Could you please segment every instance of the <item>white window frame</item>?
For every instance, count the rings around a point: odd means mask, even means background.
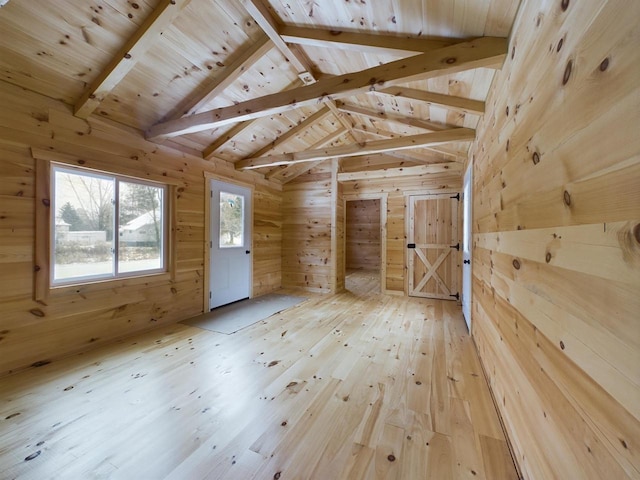
[[[50,167],[50,178],[51,206],[49,216],[49,284],[51,288],[87,284],[97,282],[160,274],[168,272],[169,262],[168,254],[169,250],[169,203],[170,195],[169,186],[162,183],[101,171],[51,162]],[[55,182],[56,172],[67,173],[114,181],[114,187],[113,202],[114,206],[113,219],[112,273],[84,276],[58,280],[54,279],[55,251],[55,218],[57,207],[55,200],[56,186]],[[121,182],[151,186],[162,189],[163,193],[162,212],[162,242],[160,255],[162,263],[161,268],[141,270],[130,272],[118,272],[119,241],[119,218],[120,214],[119,193]]]

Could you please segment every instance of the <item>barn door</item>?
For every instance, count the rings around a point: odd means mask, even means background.
[[[454,300],[459,299],[458,286],[458,253],[460,247],[457,236],[457,222],[459,195],[453,196],[449,194],[409,196],[408,266],[409,270],[409,296]]]

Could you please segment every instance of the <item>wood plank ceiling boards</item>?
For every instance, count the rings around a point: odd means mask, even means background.
[[[484,103],[495,69],[500,67],[506,55],[506,39],[516,8],[503,0],[465,1],[460,11],[413,0],[390,3],[375,10],[368,4],[284,2],[277,0],[210,1],[196,0],[117,2],[90,8],[78,0],[63,0],[64,21],[47,26],[54,10],[47,4],[26,23],[29,12],[21,5],[0,20],[6,38],[20,36],[21,42],[2,42],[7,80],[73,104],[76,115],[82,118],[103,117],[145,132],[147,138],[185,152],[196,153],[211,161],[222,159],[232,163],[273,155],[304,152],[328,137],[332,148],[352,146],[389,139],[463,127],[474,129],[484,110]],[[425,156],[425,162],[460,161],[459,154],[466,156],[472,137],[436,146],[416,146],[414,154]],[[257,170],[275,180],[290,181],[282,166]],[[8,65],[22,55],[22,71]],[[37,50],[37,68],[28,59]]]
[[[399,83],[431,78],[474,68],[498,66],[506,56],[506,40],[487,37],[422,54],[410,61],[400,60],[368,69],[352,74],[345,74],[292,90],[274,94],[250,100],[231,106],[208,111],[177,120],[160,123],[150,128],[146,137],[150,140],[175,136],[214,128],[218,126],[275,114],[301,106],[312,105],[326,98],[340,98]]]

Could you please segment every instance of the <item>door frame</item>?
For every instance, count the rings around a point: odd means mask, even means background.
[[[251,226],[251,236],[249,243],[251,254],[249,277],[250,286],[249,291],[250,293],[249,298],[253,298],[254,289],[253,280],[253,275],[255,254],[253,246],[254,236],[254,223],[255,185],[227,178],[223,176],[205,172],[205,190],[204,201],[205,223],[204,227],[205,231],[203,247],[204,253],[204,263],[203,268],[204,272],[203,293],[203,312],[208,312],[210,303],[209,300],[211,263],[211,251],[210,246],[212,241],[211,234],[211,198],[212,194],[211,181],[214,180],[250,189],[252,198],[251,207],[249,214],[249,222]]]
[[[387,248],[387,209],[388,193],[359,193],[357,194],[351,194],[343,195],[343,207],[344,215],[343,224],[344,232],[342,245],[343,253],[343,271],[346,271],[346,251],[347,207],[346,205],[348,201],[367,200],[379,200],[380,202],[380,267],[380,292],[384,294],[395,293],[387,291],[386,284],[386,270]]]

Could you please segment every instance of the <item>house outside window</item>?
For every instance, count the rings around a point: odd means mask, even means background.
[[[163,272],[167,271],[167,185],[79,168],[52,165],[51,176],[52,207],[51,212],[51,257],[50,280],[52,286],[57,286]]]

